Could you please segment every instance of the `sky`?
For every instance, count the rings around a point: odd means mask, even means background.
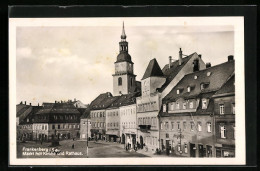
[[[90,103],[94,99],[101,93],[108,92],[113,93],[113,88],[112,75],[114,72],[114,63],[119,52],[119,46],[120,36],[122,32],[122,26],[79,26],[75,27],[63,26],[36,26],[32,27],[26,26],[22,26],[16,28],[16,104],[25,101],[34,105],[44,102],[53,102],[56,100],[67,100],[76,98],[86,104]],[[125,30],[129,47],[129,53],[134,63],[134,72],[137,76],[137,80],[140,81],[150,60],[156,58],[161,68],[167,64],[170,56],[178,60],[179,49],[181,47],[184,55],[189,55],[195,52],[202,55],[202,58],[205,63],[210,62],[213,66],[227,61],[227,55],[234,55],[234,32],[232,26],[157,26],[127,26],[127,22],[125,22]]]

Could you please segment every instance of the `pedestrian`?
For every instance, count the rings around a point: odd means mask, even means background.
[[[74,145],[75,146],[73,142],[72,147],[72,149],[74,149]]]

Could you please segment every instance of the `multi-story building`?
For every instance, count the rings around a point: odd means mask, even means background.
[[[95,139],[102,140],[106,140],[106,110],[117,98],[116,96],[112,96],[112,94],[108,92],[107,93],[101,94],[99,98],[91,105],[91,109],[90,113],[91,119],[91,137],[94,137]]]
[[[149,63],[141,82],[142,91],[142,96],[137,98],[137,115],[138,131],[138,135],[137,139],[141,145],[145,144],[150,151],[154,151],[158,148],[160,148],[159,127],[158,115],[161,107],[162,102],[162,98],[166,96],[175,85],[187,74],[196,71],[200,69],[205,69],[205,63],[202,61],[201,56],[196,53],[183,57],[182,51],[180,48],[179,55],[179,59],[173,62],[172,61],[172,57],[169,57],[169,64],[165,65],[162,71],[155,58],[153,59]]]
[[[211,67],[210,65],[205,69],[185,75],[181,81],[164,97],[162,103],[163,103],[160,114],[160,148],[167,151],[170,150],[175,154],[184,156],[197,157],[210,157],[215,156],[215,149],[214,137],[215,133],[214,128],[214,102],[212,96],[219,90],[234,71],[234,60],[229,60],[228,62]]]
[[[33,106],[30,104],[31,105],[26,105],[26,101],[25,104],[22,104],[22,101],[21,103],[17,105],[17,126],[17,139],[22,140],[33,140],[33,117],[38,110],[42,108],[41,106]]]
[[[137,122],[136,103],[136,97],[140,96],[140,92],[137,92],[137,93],[125,95],[119,100],[121,100],[120,113],[120,127],[121,143],[126,145],[130,144],[130,147],[133,148],[135,144],[136,146],[137,140],[136,142],[137,136]]]
[[[80,139],[85,140],[89,138],[91,138],[91,122],[90,111],[90,107],[88,107],[84,112],[80,119]]]
[[[74,105],[70,103],[60,102],[56,102],[54,103],[43,103],[42,108],[34,115],[33,120],[33,135],[34,139],[45,141],[51,140],[55,138],[56,137],[60,140],[64,139],[79,138],[80,134],[79,132],[80,128],[80,118],[81,114],[80,113]]]
[[[216,92],[213,96],[214,100],[214,107],[215,129],[216,145],[215,143],[216,153],[216,157],[235,157],[235,76],[234,73],[222,87],[221,89]]]
[[[116,100],[106,109],[106,130],[107,140],[109,141],[116,142],[120,142],[120,114],[119,110],[120,102],[119,104],[118,99],[120,99],[120,96],[115,96]]]

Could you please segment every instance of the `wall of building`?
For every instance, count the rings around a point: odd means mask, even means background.
[[[91,135],[91,130],[90,132],[91,126],[91,120],[86,118],[82,119],[81,118],[80,125],[80,139],[85,140],[87,139],[88,136],[90,139]]]
[[[56,130],[56,135],[59,140],[65,139],[80,138],[80,123],[50,123],[52,124],[48,124],[48,136],[49,140],[53,139],[53,137],[55,136],[55,132]]]
[[[206,156],[211,156],[211,157],[215,156],[214,143],[214,118],[209,115],[187,115],[179,114],[179,116],[175,116],[167,117],[160,117],[160,147],[162,150],[162,143],[166,147],[167,140],[175,154],[180,155],[191,157],[192,155],[191,148],[190,144],[194,144],[196,149],[194,153],[196,157],[200,157],[199,150],[199,145],[203,145],[203,148],[206,148],[203,155]],[[181,141],[181,149],[182,153],[178,150],[178,146]],[[208,154],[207,147],[210,146],[212,150]],[[201,131],[199,131],[199,122],[201,125]],[[208,123],[212,124],[211,125],[208,131]],[[182,137],[180,141],[180,131],[182,135]],[[177,128],[179,123],[179,129]],[[187,147],[185,151],[185,146]],[[168,122],[168,127],[167,125]],[[173,124],[173,129],[172,127]]]
[[[106,126],[106,111],[102,109],[103,110],[93,110],[90,112],[91,120],[91,137],[93,137],[97,135],[98,135],[97,139],[105,139],[106,137],[105,138]]]
[[[116,139],[111,140],[111,137],[108,136],[116,136],[116,138],[119,138],[120,136],[120,113],[119,108],[113,108],[111,109],[107,109],[106,112],[106,129],[107,139],[112,141],[116,141]]]

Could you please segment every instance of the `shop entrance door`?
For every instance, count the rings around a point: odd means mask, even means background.
[[[195,144],[190,143],[190,157],[196,157],[196,153]]]
[[[203,149],[203,145],[198,144],[200,145],[198,145],[199,151],[199,157],[203,157],[203,151],[204,153]]]

